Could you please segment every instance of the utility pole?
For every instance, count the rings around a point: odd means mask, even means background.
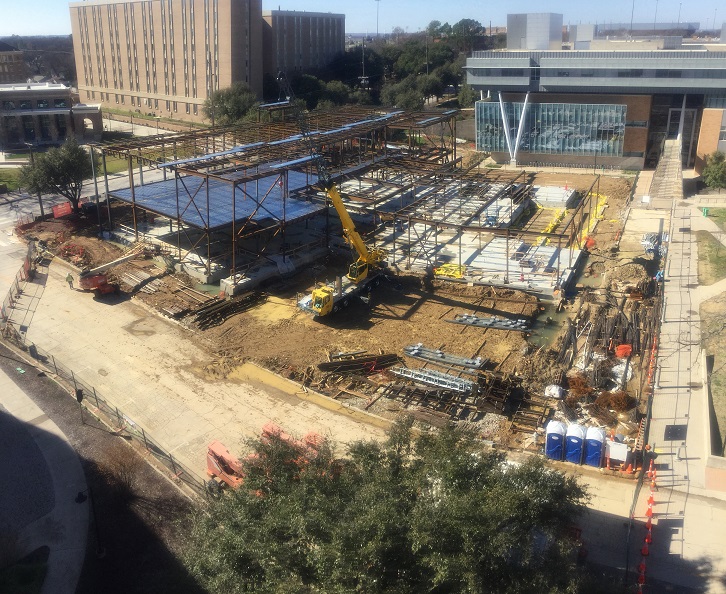
[[[379,14],[380,0],[375,0],[376,2],[376,36],[378,39],[379,35]]]
[[[38,192],[37,196],[39,205],[41,219],[44,219],[45,216],[44,211],[41,192]],[[27,148],[28,147],[30,155],[30,164],[32,168],[34,165],[34,155],[31,143],[26,143]]]
[[[90,145],[90,152],[92,172],[94,185],[95,199],[95,203],[97,214],[99,230],[98,236],[102,238],[103,234],[99,201],[98,185],[95,167],[95,160],[94,145]],[[157,121],[157,127],[158,125],[158,119]]]
[[[429,56],[428,39],[428,35],[426,31],[425,33],[425,40],[426,60],[426,73],[428,76],[429,72]]]

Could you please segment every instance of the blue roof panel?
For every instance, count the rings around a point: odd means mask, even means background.
[[[231,225],[233,218],[232,195],[232,184],[209,178],[209,204],[207,208],[207,194],[204,177],[184,176],[179,178],[178,191],[179,201],[177,214],[177,185],[176,178],[134,187],[136,205],[176,220],[178,214],[184,223],[199,228],[213,229]],[[283,189],[280,185],[281,178],[278,174],[235,186],[234,218],[237,222],[250,219],[258,223],[265,221],[281,222],[284,218],[288,222],[314,214],[325,208],[319,204],[289,197],[283,202]],[[301,172],[288,171],[288,185],[291,192],[308,186],[307,174]],[[128,203],[132,202],[130,188],[111,192],[113,197]]]

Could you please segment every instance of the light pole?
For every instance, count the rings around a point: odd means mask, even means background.
[[[653,29],[655,32],[657,20],[657,16],[658,4],[659,0],[656,0],[655,12],[654,16]]]
[[[682,1],[680,4],[679,2],[678,20],[678,25],[680,28],[680,19],[681,15]]]
[[[375,0],[376,2],[376,36],[378,39],[379,35],[379,14],[380,0]]]
[[[26,142],[25,144],[29,151],[29,156],[31,168],[34,166],[34,155],[33,151],[32,144]],[[41,220],[45,217],[41,194],[40,190],[37,194],[40,212]]]
[[[159,126],[160,116],[154,116],[154,118],[156,121],[156,134],[158,137],[159,133]]]
[[[94,145],[89,145],[90,149],[91,165],[94,185],[95,199],[95,203],[97,214],[99,230],[99,237],[103,237],[103,231],[102,226],[100,209],[99,200],[98,185],[95,166],[95,160]],[[157,125],[158,127],[158,120]]]
[[[634,18],[634,8],[635,0],[633,0],[632,3],[631,12],[630,27],[629,36],[632,41],[633,16]]]

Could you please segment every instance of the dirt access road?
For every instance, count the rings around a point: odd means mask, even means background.
[[[292,383],[281,381],[278,388],[267,381],[264,387],[248,368],[237,369],[224,380],[211,380],[203,370],[209,359],[205,349],[196,344],[195,337],[176,324],[129,300],[97,300],[89,293],[69,289],[64,279],[69,270],[61,263],[55,260],[50,266],[45,286],[33,283],[27,286],[23,299],[24,305],[35,309],[26,338],[50,353],[119,408],[183,463],[203,474],[206,444],[218,438],[234,452],[245,452],[245,439],[258,436],[264,423],[272,421],[299,436],[313,430],[342,444],[361,439],[382,439],[386,433],[380,426],[360,423],[346,414],[327,410],[297,396]]]

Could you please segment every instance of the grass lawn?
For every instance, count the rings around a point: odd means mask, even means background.
[[[708,217],[720,227],[724,231],[726,231],[726,208],[709,208]]]
[[[698,274],[699,284],[706,285],[710,285],[726,277],[726,247],[716,240],[710,232],[699,230],[697,233],[698,257]]]
[[[118,157],[106,156],[106,169],[108,174],[114,174],[128,171],[128,164],[126,160]],[[99,169],[99,176],[103,175],[102,166]]]
[[[706,354],[713,357],[713,366],[709,375],[712,408],[710,412],[712,416],[711,421],[712,454],[722,455],[726,441],[726,332],[724,330],[724,323],[723,312],[726,305],[726,294],[721,294],[702,303],[700,307],[701,329],[701,337]]]
[[[20,170],[21,169],[16,168],[12,169],[0,169],[0,185],[6,185],[9,191],[13,191],[18,189],[18,182]]]

